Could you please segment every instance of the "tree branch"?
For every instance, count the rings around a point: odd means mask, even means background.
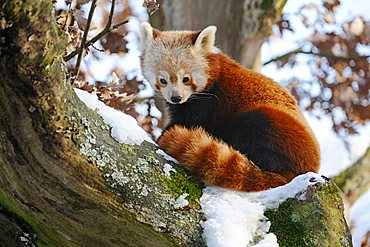
[[[287,59],[291,56],[294,55],[301,53],[305,53],[304,52],[301,47],[299,48],[298,48],[285,54],[274,58],[264,63],[263,62],[263,66],[264,66],[270,63],[275,62],[282,60]]]
[[[81,43],[81,45],[78,52],[78,56],[75,67],[74,74],[75,79],[78,75],[79,70],[81,62],[82,56],[84,52],[86,46],[86,42],[88,33],[95,8],[96,8],[96,4],[97,0],[93,0],[91,6],[86,24],[83,36]]]
[[[348,198],[350,205],[353,205],[357,199],[370,189],[370,146],[365,154],[354,164],[345,170],[340,174],[332,178],[333,180],[344,193]]]
[[[115,0],[112,0],[112,4],[109,17],[106,25],[104,29],[95,36],[89,40],[85,43],[85,48],[86,48],[92,45],[101,38],[113,30],[118,28],[123,25],[128,23],[129,21],[129,19],[127,19],[112,26],[112,22],[114,11]],[[78,49],[77,49],[64,57],[63,56],[64,61],[68,61],[78,54],[80,49],[79,47]]]
[[[320,56],[330,58],[336,60],[341,60],[348,61],[358,59],[367,59],[370,57],[368,56],[362,56],[350,57],[336,56],[332,54],[317,53],[310,51],[304,51],[303,52],[302,47],[300,47],[285,54],[274,58],[262,64],[264,66],[273,62],[281,61],[282,60],[287,59],[293,55],[300,54],[304,54]]]
[[[7,42],[0,42],[0,80],[3,86],[0,90],[0,188],[0,212],[3,207],[25,221],[37,235],[38,246],[83,246],[87,243],[91,246],[180,246],[204,246],[201,236],[199,201],[201,187],[179,167],[175,175],[168,179],[163,171],[165,161],[156,152],[156,146],[146,142],[139,146],[122,145],[112,138],[110,129],[95,112],[87,108],[75,95],[70,83],[66,83],[62,55],[65,49],[65,38],[60,36],[54,21],[52,0],[6,0],[1,12],[10,24],[1,35]],[[182,194],[189,194],[189,208],[179,211],[174,208],[174,201]],[[8,229],[8,225],[0,224],[4,229]],[[19,237],[9,243],[17,243]],[[30,39],[31,34],[38,39]],[[0,243],[4,243],[0,235]]]
[[[67,28],[70,24],[72,20],[72,13],[71,8],[72,10],[72,6],[73,4],[75,8],[75,6],[77,2],[78,1],[71,1],[69,5],[67,14],[66,16],[66,20],[63,26],[63,30],[66,30],[66,26]]]

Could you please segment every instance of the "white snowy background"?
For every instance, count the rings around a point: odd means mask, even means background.
[[[263,240],[255,246],[278,246],[274,234],[266,234],[269,227],[269,222],[263,220],[263,211],[274,206],[278,202],[285,198],[294,196],[294,192],[307,186],[309,178],[313,176],[320,182],[320,178],[312,174],[306,174],[297,178],[290,184],[274,189],[269,192],[249,193],[233,192],[209,186],[204,191],[201,202],[208,221],[202,223],[205,230],[205,236],[209,246],[247,246],[255,235],[263,235]],[[320,174],[330,177],[339,173],[358,159],[370,144],[370,124],[361,128],[358,135],[350,136],[348,140],[350,149],[346,149],[344,142],[331,129],[332,123],[330,118],[324,117],[319,120],[308,113],[304,113],[314,131],[320,143],[322,156]],[[131,7],[137,17],[131,17],[127,28],[131,31],[125,38],[128,42],[127,47],[130,51],[124,57],[116,55],[101,59],[98,63],[88,55],[83,63],[89,63],[90,71],[93,71],[95,80],[106,81],[111,76],[109,73],[116,63],[125,68],[129,79],[136,77],[142,78],[139,67],[139,61],[138,26],[140,22],[147,19],[146,11],[141,6],[141,1],[131,0]],[[148,136],[137,126],[134,119],[124,114],[110,108],[98,101],[96,97],[80,90],[75,90],[79,97],[92,109],[99,109],[98,113],[102,115],[108,125],[112,126],[112,136],[118,141],[124,143],[138,144],[143,140],[148,140]],[[295,28],[295,34],[287,34],[280,38],[274,37],[271,42],[266,42],[262,48],[262,61],[267,61],[274,57],[281,55],[296,48],[297,41],[307,38],[312,34],[304,28]],[[351,223],[355,226],[352,231],[354,247],[360,246],[362,237],[370,228],[370,191],[359,199],[351,209],[350,214]],[[285,80],[287,75],[294,75],[298,78],[310,79],[310,72],[306,65],[304,57],[298,59],[298,65],[293,69],[278,69],[272,64],[263,67],[261,72],[277,81]],[[370,6],[370,0],[356,0],[356,5],[350,0],[342,0],[336,18],[340,21],[350,20],[355,16],[360,15],[365,18],[369,18]],[[299,8],[308,1],[302,0],[289,0],[284,9],[284,13],[296,13]],[[150,89],[140,93],[146,97],[153,93]],[[183,195],[179,203],[186,203],[186,195]],[[298,21],[291,20],[292,25],[299,25]],[[310,1],[319,4],[321,0]],[[58,0],[57,4],[63,5],[62,1]]]

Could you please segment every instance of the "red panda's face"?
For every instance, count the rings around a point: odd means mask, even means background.
[[[157,92],[159,92],[170,104],[181,104],[187,101],[194,92],[198,92],[203,91],[207,83],[207,79],[208,63],[206,59],[206,53],[215,52],[216,48],[213,46],[215,27],[209,27],[201,32],[181,31],[174,31],[162,32],[155,30],[154,32],[148,23],[143,23],[141,32],[142,46],[141,65],[142,73],[145,78]]]
[[[176,73],[172,73],[165,70],[158,71],[157,78],[154,87],[169,103],[176,104],[181,104],[187,101],[191,96],[197,89],[197,85],[193,81],[193,77],[191,73],[185,71],[184,69],[180,68]]]

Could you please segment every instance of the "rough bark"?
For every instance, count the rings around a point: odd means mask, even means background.
[[[271,28],[279,15],[287,0],[215,0],[211,1],[203,0],[163,0],[158,2],[161,4],[160,10],[153,14],[151,20],[153,26],[160,29],[195,30],[200,30],[209,25],[216,25],[218,29],[216,36],[216,44],[226,53],[246,67],[258,69],[260,65],[259,60],[259,52],[262,44],[268,37],[271,32]]]
[[[363,156],[359,160],[342,172],[337,176],[333,177],[333,180],[343,192],[347,198],[350,205],[353,205],[358,198],[360,197],[370,189],[370,146]]]
[[[110,137],[110,131],[97,114],[87,109],[76,97],[67,79],[61,57],[65,46],[64,34],[56,27],[52,12],[52,1],[18,1],[10,0],[1,4],[1,24],[0,115],[0,202],[7,215],[15,215],[28,225],[38,237],[39,244],[43,243],[54,246],[170,246],[201,241],[200,228],[198,222],[200,217],[197,200],[200,194],[200,189],[196,183],[191,183],[184,173],[180,171],[171,181],[162,174],[163,159],[154,153],[156,148],[148,143],[135,147],[119,144]],[[190,208],[183,211],[174,211],[173,202],[180,193],[190,193]],[[116,179],[117,175],[124,179],[126,183]]]
[[[270,231],[275,233],[278,240],[279,246],[283,247],[298,246],[352,246],[351,235],[343,213],[344,209],[340,194],[339,188],[331,181],[326,181],[325,184],[316,183],[295,196],[295,198],[288,199],[279,205],[277,211],[269,210],[265,214],[271,222]]]
[[[193,179],[182,168],[176,167],[177,172],[168,179],[162,172],[164,160],[155,153],[156,147],[148,142],[138,146],[121,145],[110,137],[110,130],[96,113],[86,108],[75,95],[65,74],[62,56],[65,44],[65,38],[62,32],[56,27],[52,13],[52,1],[8,0],[0,3],[0,181],[0,241],[8,246],[22,246],[26,243],[42,246],[205,246],[201,236],[201,229],[198,223],[201,217],[198,201],[201,194],[201,184]],[[174,210],[173,201],[184,192],[189,194],[190,206],[183,210]],[[338,197],[338,192],[334,191],[326,197]],[[341,203],[337,201],[332,210]]]

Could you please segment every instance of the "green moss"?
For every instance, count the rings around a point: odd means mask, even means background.
[[[332,183],[309,188],[306,194],[306,200],[288,199],[281,204],[276,211],[272,210],[266,211],[265,214],[271,222],[270,232],[272,232],[276,235],[280,246],[349,246],[351,242],[350,234],[343,216],[343,207],[338,188]]]
[[[166,187],[166,192],[172,195],[176,198],[183,194],[190,194],[186,199],[191,203],[197,207],[200,207],[199,203],[199,199],[202,193],[202,187],[201,183],[192,176],[187,173],[184,169],[180,167],[176,167],[176,173],[171,173],[171,176],[168,178],[163,175],[163,181]]]
[[[261,6],[262,9],[266,11],[267,11],[274,7],[273,4],[274,4],[274,0],[263,0]]]
[[[307,246],[308,244],[306,241],[310,239],[311,232],[304,226],[304,220],[298,214],[294,212],[295,210],[294,204],[291,199],[288,199],[279,206],[278,211],[267,211],[265,214],[269,219],[272,223],[270,228],[270,232],[272,232],[277,236],[278,240],[280,246]],[[312,242],[312,246],[314,246]]]
[[[66,35],[63,29],[58,25],[56,25],[56,28],[59,39],[66,39]]]
[[[334,177],[331,178],[342,191],[346,192],[346,188],[344,187],[347,187],[349,183],[352,179],[354,172],[358,172],[358,169],[353,169],[353,166],[357,166],[361,166],[363,158],[364,160],[365,158],[370,156],[370,148],[368,148],[368,149],[361,159],[359,160],[351,167],[348,168],[338,175]]]
[[[6,210],[23,222],[23,224],[33,232],[37,234],[38,237],[36,241],[36,246],[52,246],[48,243],[49,239],[53,239],[55,243],[56,242],[63,243],[59,235],[49,226],[43,220],[39,220],[34,217],[28,212],[22,210],[20,206],[15,203],[9,198],[4,190],[0,186],[0,205]],[[9,166],[0,154],[0,168],[3,169],[3,174],[13,174],[9,169],[8,171]],[[1,176],[0,179],[1,181]]]
[[[287,0],[282,0],[280,4],[277,9],[277,16],[280,16],[282,13],[282,11],[284,7],[286,4]]]
[[[38,239],[36,241],[37,246],[50,246],[45,241],[46,237],[42,231],[40,230],[41,228],[41,224],[27,214],[22,211],[9,199],[1,188],[0,189],[0,204],[8,211],[19,217],[19,219],[29,226],[30,229],[38,235]],[[45,232],[46,229],[48,235],[57,237],[57,234],[44,224],[42,224],[42,228]]]
[[[345,186],[347,181],[346,181],[348,177],[349,177],[351,173],[350,174],[350,169],[346,169],[348,170],[343,171],[340,175],[333,177],[333,181],[336,183],[339,188],[343,190],[344,186]]]
[[[138,149],[137,147],[126,144],[122,144],[121,147],[122,152],[125,154],[132,156],[137,156],[138,154]]]

